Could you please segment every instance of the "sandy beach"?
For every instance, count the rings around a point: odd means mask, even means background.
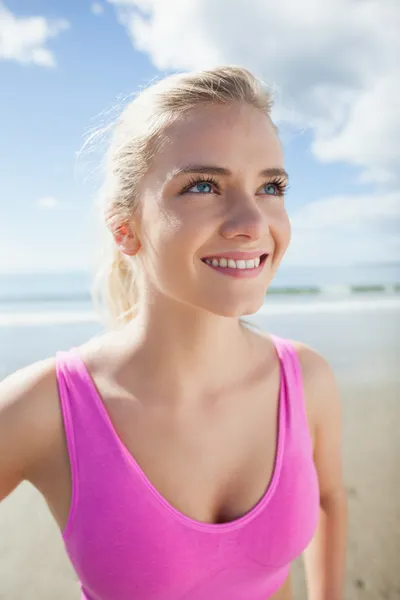
[[[343,444],[345,481],[349,500],[349,528],[346,600],[400,600],[400,478],[399,473],[400,439],[398,428],[400,420],[400,336],[399,309],[382,311],[316,313],[311,311],[307,314],[261,315],[257,318],[259,325],[275,333],[310,343],[324,354],[331,363],[337,376],[343,402]],[[61,536],[42,498],[32,486],[24,483],[0,505],[0,600],[79,600],[79,588],[75,576],[64,551]],[[28,338],[26,328],[15,330],[0,329],[0,361],[3,375],[21,365],[51,354],[58,348],[66,347],[87,337],[90,327],[77,327],[73,335],[69,326],[56,328],[33,327]],[[293,566],[294,600],[306,600],[301,560]],[[31,351],[36,338],[37,351]],[[22,341],[29,339],[28,348]],[[7,353],[4,345],[8,342]]]

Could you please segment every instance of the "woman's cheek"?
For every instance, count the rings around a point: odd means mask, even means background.
[[[291,239],[292,232],[291,223],[288,215],[285,210],[284,223],[283,230],[283,234],[285,250],[285,252],[290,243]]]
[[[273,265],[274,272],[277,269],[285,254],[291,239],[291,224],[288,216],[285,210],[271,225],[271,229],[272,237],[274,238],[275,246]]]

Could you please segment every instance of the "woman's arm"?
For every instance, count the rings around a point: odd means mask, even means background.
[[[46,464],[46,460],[53,450],[54,442],[62,429],[62,423],[57,388],[54,359],[50,358],[32,364],[13,373],[0,382],[0,501],[7,497],[23,480],[31,480],[31,472],[40,470],[42,464]]]
[[[347,533],[347,496],[342,475],[341,440],[341,405],[335,378],[331,369],[324,359],[308,347],[303,346],[298,355],[302,364],[304,391],[314,442],[314,461],[318,475],[320,492],[320,519],[317,531],[311,543],[304,554],[308,595],[308,600],[344,600]]]

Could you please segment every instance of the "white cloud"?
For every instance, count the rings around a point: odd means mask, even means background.
[[[116,8],[120,22],[125,26],[136,48],[147,53],[159,70],[172,70],[204,68],[224,63],[243,64],[271,84],[276,91],[275,120],[287,121],[297,128],[312,127],[314,134],[313,153],[322,161],[345,161],[361,167],[361,181],[393,182],[399,179],[400,153],[397,141],[400,133],[400,73],[397,62],[400,51],[400,5],[398,0],[312,0],[276,2],[272,0],[248,0],[233,7],[228,0],[107,0]]]
[[[345,195],[333,197],[309,204],[300,209],[291,219],[293,235],[286,259],[287,264],[338,264],[382,262],[398,262],[400,257],[400,192],[394,192],[377,195]]]
[[[34,64],[45,67],[51,68],[56,66],[56,60],[54,55],[46,46],[49,39],[55,37],[62,31],[68,29],[69,23],[65,20],[49,20],[42,16],[26,17],[17,17],[10,12],[0,0],[0,60],[11,60],[26,64]]]
[[[357,98],[349,111],[349,117],[346,123],[338,132],[325,136],[321,134],[317,134],[313,147],[318,159],[325,161],[343,160],[366,168],[360,178],[360,182],[377,181],[384,183],[398,180],[398,170],[400,166],[400,148],[399,144],[400,134],[400,70],[376,76],[376,81]]]
[[[380,222],[392,223],[396,220],[400,222],[400,192],[391,192],[384,194],[342,195],[306,204],[294,217],[291,222],[297,227],[304,229],[319,229],[323,227],[328,227],[356,229],[364,229],[371,224],[374,228]]]
[[[41,209],[48,210],[52,210],[60,207],[60,202],[57,198],[51,197],[41,197],[37,202],[37,206]]]
[[[97,2],[93,2],[91,5],[91,10],[93,14],[97,16],[103,13],[104,11],[104,6],[101,4]]]

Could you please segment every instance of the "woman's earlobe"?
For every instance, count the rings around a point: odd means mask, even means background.
[[[126,243],[120,246],[121,250],[121,251],[130,256],[134,256],[138,253],[140,249],[140,245],[139,241],[135,238],[135,239],[130,242],[131,243]]]
[[[125,224],[121,224],[113,232],[114,239],[117,245],[122,252],[128,255],[133,256],[139,251],[140,247],[140,243],[136,235],[134,234],[129,226]]]

